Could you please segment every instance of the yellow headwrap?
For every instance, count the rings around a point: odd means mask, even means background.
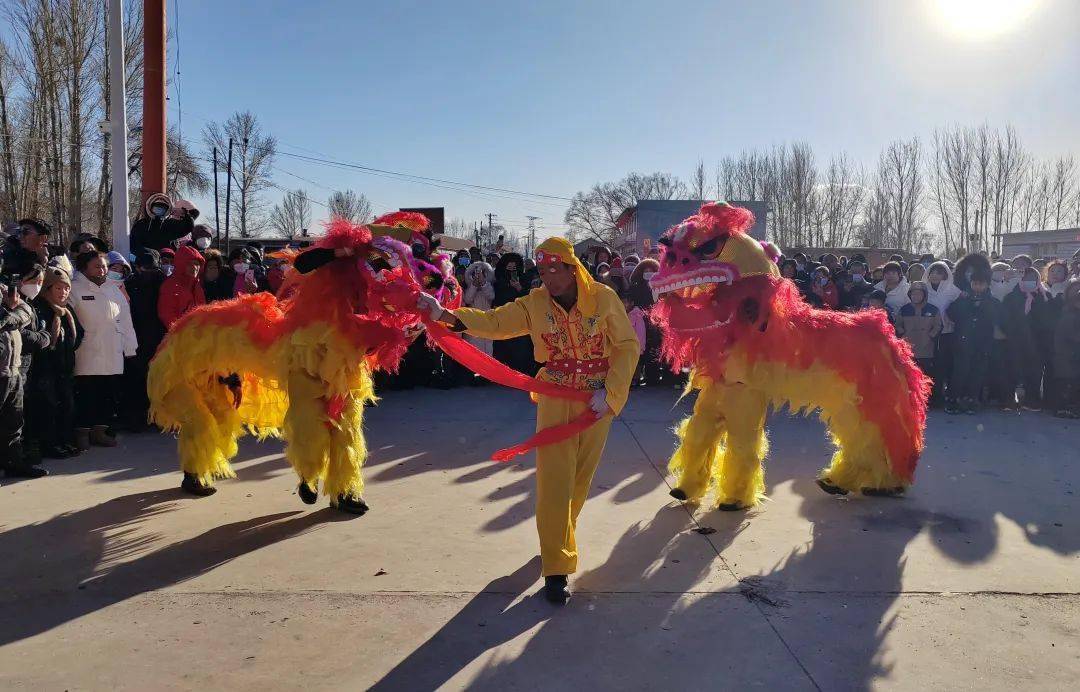
[[[538,266],[538,270],[542,271],[545,257],[554,257],[573,268],[576,276],[577,290],[577,306],[581,314],[590,316],[595,314],[598,288],[597,283],[575,254],[573,246],[567,239],[558,236],[546,239],[536,248],[535,257]]]

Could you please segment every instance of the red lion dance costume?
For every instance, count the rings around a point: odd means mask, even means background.
[[[299,274],[290,298],[281,301],[266,292],[203,306],[185,315],[173,325],[150,366],[148,382],[152,420],[166,430],[179,430],[179,453],[186,491],[201,495],[212,495],[214,479],[235,477],[229,461],[237,452],[237,439],[244,429],[258,437],[281,436],[286,442],[285,456],[300,478],[298,493],[306,504],[317,502],[319,483],[333,506],[358,515],[366,511],[361,471],[367,452],[361,428],[364,404],[374,399],[372,372],[378,369],[396,370],[412,338],[406,333],[420,324],[414,308],[419,291],[437,294],[449,304],[459,306],[461,294],[445,261],[438,265],[416,261],[405,242],[427,232],[427,219],[418,213],[387,214],[366,227],[335,219],[316,247],[295,258]]]
[[[876,310],[851,313],[816,310],[804,303],[793,283],[781,278],[776,265],[759,242],[745,234],[755,221],[751,211],[723,203],[710,203],[662,236],[661,270],[649,281],[659,299],[652,316],[664,333],[663,355],[674,367],[693,366],[690,388],[700,390],[693,412],[678,428],[680,443],[669,464],[679,483],[670,494],[680,500],[696,502],[715,484],[717,509],[740,510],[755,505],[765,494],[763,463],[768,447],[764,427],[768,407],[788,404],[792,410],[819,411],[837,448],[831,463],[820,475],[816,483],[830,494],[897,495],[912,483],[916,462],[921,454],[930,381],[919,371],[908,345],[896,337],[884,314]]]

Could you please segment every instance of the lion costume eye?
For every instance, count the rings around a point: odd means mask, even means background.
[[[693,251],[694,253],[700,257],[707,258],[716,257],[723,248],[723,243],[721,238],[714,237],[701,245]]]

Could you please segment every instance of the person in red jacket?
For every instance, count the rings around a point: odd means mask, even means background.
[[[162,285],[158,302],[158,316],[167,329],[178,319],[188,311],[206,303],[205,297],[200,277],[204,264],[204,259],[197,249],[190,245],[183,245],[176,251],[174,262],[175,269]]]
[[[836,284],[833,282],[829,268],[824,265],[820,265],[814,271],[811,284],[810,289],[821,301],[826,309],[836,309],[839,301],[839,294]]]

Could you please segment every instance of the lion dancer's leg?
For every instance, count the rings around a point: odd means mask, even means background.
[[[727,424],[727,438],[716,474],[718,478],[717,509],[731,511],[746,509],[756,504],[764,495],[764,472],[763,463],[769,449],[764,428],[768,405],[764,393],[741,384],[724,386],[725,413]]]
[[[824,491],[833,494],[845,495],[852,491],[861,491],[864,495],[889,496],[900,495],[908,484],[894,473],[889,462],[884,441],[876,426],[864,418],[855,405],[842,407],[838,412],[823,411],[822,416],[829,428],[837,449],[829,466],[820,473],[817,483]]]
[[[165,409],[175,412],[180,421],[178,452],[184,477],[181,488],[192,494],[206,496],[216,492],[213,483],[215,479],[236,477],[228,461],[237,454],[237,439],[241,431],[241,420],[234,407],[229,389],[214,377],[199,385],[185,383],[173,389],[164,397]]]
[[[678,480],[676,487],[670,491],[671,496],[683,501],[698,502],[706,493],[718,458],[721,453],[726,424],[724,406],[723,385],[709,381],[707,385],[699,391],[692,415],[680,423],[677,432],[680,442],[668,465],[669,470]]]
[[[362,467],[367,455],[367,448],[362,429],[363,399],[355,394],[351,394],[346,398],[339,419],[330,426],[330,444],[327,469],[323,492],[330,497],[332,506],[349,513],[363,514],[369,509],[362,497],[364,486],[362,475]]]

